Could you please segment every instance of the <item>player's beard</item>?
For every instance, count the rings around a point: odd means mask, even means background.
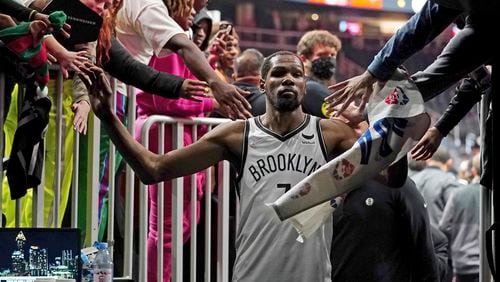
[[[277,99],[276,100],[272,102],[273,107],[278,111],[281,112],[291,112],[295,110],[301,105],[301,101],[300,101],[295,97],[291,98],[277,97]]]

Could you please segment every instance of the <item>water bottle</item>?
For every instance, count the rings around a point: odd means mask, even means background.
[[[112,282],[113,278],[113,265],[112,258],[109,252],[107,243],[97,242],[94,245],[98,250],[93,263],[93,282]]]

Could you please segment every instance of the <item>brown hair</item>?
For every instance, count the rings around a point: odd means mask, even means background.
[[[103,19],[103,23],[100,31],[96,49],[97,63],[101,67],[105,62],[109,60],[109,50],[111,47],[111,39],[114,35],[115,32],[116,18],[118,12],[122,6],[124,0],[114,0],[112,6],[108,10]]]
[[[314,47],[318,45],[331,46],[335,48],[339,52],[342,46],[340,39],[335,35],[325,30],[314,30],[308,32],[303,35],[297,45],[297,54],[302,55],[308,58],[313,54]]]

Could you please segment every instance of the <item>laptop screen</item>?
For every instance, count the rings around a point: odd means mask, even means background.
[[[42,277],[47,276],[59,278],[74,279],[79,282],[81,278],[81,270],[80,255],[81,249],[80,234],[80,230],[67,228],[60,229],[52,228],[0,228],[0,281],[4,277],[22,276],[27,277]]]

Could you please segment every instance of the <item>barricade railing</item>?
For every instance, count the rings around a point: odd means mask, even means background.
[[[218,229],[217,248],[217,262],[211,262],[212,228],[212,176],[207,169],[204,202],[205,210],[200,213],[206,222],[205,234],[201,235],[196,232],[197,221],[193,220],[191,224],[190,262],[183,262],[182,216],[183,178],[172,180],[172,191],[165,191],[159,186],[159,230],[163,235],[163,199],[164,193],[172,193],[173,202],[172,261],[172,281],[182,281],[183,263],[189,263],[191,281],[197,281],[202,277],[209,282],[215,270],[219,281],[228,281],[228,239],[229,195],[228,162],[223,162],[219,165],[218,186],[219,199],[217,225]],[[90,246],[98,239],[99,221],[99,175],[100,121],[91,113],[88,122],[88,151],[86,156],[80,156],[80,135],[75,130],[73,145],[73,171],[69,201],[71,201],[70,218],[70,227],[78,228],[78,212],[85,209],[85,225],[82,229],[85,233],[84,246]],[[55,168],[51,173],[54,177],[54,185],[51,189],[54,197],[50,210],[50,216],[47,222],[44,210],[45,204],[45,174],[42,172],[42,183],[33,189],[31,227],[61,227],[61,194],[62,178],[66,169],[63,165],[63,158],[70,157],[64,155],[64,132],[73,128],[64,128],[63,96],[64,84],[62,74],[57,68],[50,67],[57,72],[55,79],[55,87],[51,89],[56,115],[55,126]],[[122,279],[131,279],[138,276],[141,281],[147,281],[147,251],[148,202],[148,192],[143,184],[140,189],[139,236],[141,255],[139,261],[138,274],[134,266],[134,229],[134,172],[127,166],[125,184],[124,245],[123,272]],[[193,140],[198,140],[197,127],[205,124],[209,130],[214,126],[229,121],[225,119],[205,118],[182,119],[160,116],[154,116],[147,121],[142,132],[155,123],[160,123],[160,138],[163,138],[165,124],[174,127],[174,148],[182,147],[184,125],[192,127]],[[110,161],[108,169],[110,173],[109,182],[107,240],[114,241],[115,227],[115,161]],[[127,86],[128,104],[128,129],[133,137],[136,106],[134,88]],[[5,76],[0,72],[0,125],[3,129],[4,121]],[[15,226],[21,227],[20,223],[23,216],[21,206],[30,203],[27,198],[16,201]],[[190,208],[192,214],[197,214],[196,199],[197,191],[195,174],[191,178],[191,193],[194,197]],[[87,188],[87,200],[83,206],[79,206],[79,189]],[[205,256],[203,273],[197,273],[197,257],[201,254]],[[158,248],[158,269],[163,269],[163,248]],[[4,154],[4,132],[0,129],[0,152],[3,160]],[[79,172],[80,160],[87,158],[87,172]],[[199,250],[196,239],[202,235],[205,239],[204,250]],[[109,147],[110,160],[115,160],[115,149],[112,142]],[[87,178],[87,187],[79,187],[79,178]],[[23,86],[19,85],[19,104],[22,103]],[[2,202],[2,188],[0,192],[0,212],[4,212]],[[163,246],[163,236],[159,235],[158,246]],[[159,281],[163,278],[161,270],[158,274]],[[0,165],[3,177],[3,161]],[[112,80],[113,89],[116,89],[114,80]],[[159,153],[164,153],[160,145]],[[216,269],[212,269],[213,265],[217,265]],[[163,139],[158,143],[163,145]]]
[[[147,254],[148,210],[148,190],[146,185],[140,184],[139,213],[140,217],[139,238],[139,281],[148,281],[147,272],[148,255],[157,255],[157,269],[163,269],[163,262],[164,208],[164,193],[172,193],[172,281],[182,281],[183,277],[183,207],[184,179],[180,177],[172,180],[172,191],[164,191],[163,183],[158,186],[158,231],[157,254]],[[229,238],[229,163],[225,161],[219,164],[218,175],[218,188],[217,243],[217,281],[230,281],[228,276],[229,270],[228,258]],[[158,152],[162,155],[163,151],[165,125],[172,126],[172,149],[183,148],[184,126],[191,126],[191,131],[194,143],[197,139],[198,126],[205,125],[210,130],[215,126],[228,121],[227,119],[205,118],[182,119],[156,115],[148,118],[141,129],[141,142],[147,149],[149,144],[149,131],[154,124],[158,124]],[[203,275],[206,281],[210,281],[212,267],[211,256],[211,206],[212,182],[210,170],[207,168],[204,194],[205,204],[205,210],[201,212],[201,216],[205,216],[206,221],[204,238],[205,248],[204,252],[205,262]],[[197,281],[197,257],[202,252],[197,249],[196,240],[199,234],[197,234],[196,221],[192,219],[190,224],[190,281]],[[196,216],[197,188],[196,175],[191,175],[191,195],[190,208],[192,217]],[[163,272],[158,270],[157,281],[163,281]]]

